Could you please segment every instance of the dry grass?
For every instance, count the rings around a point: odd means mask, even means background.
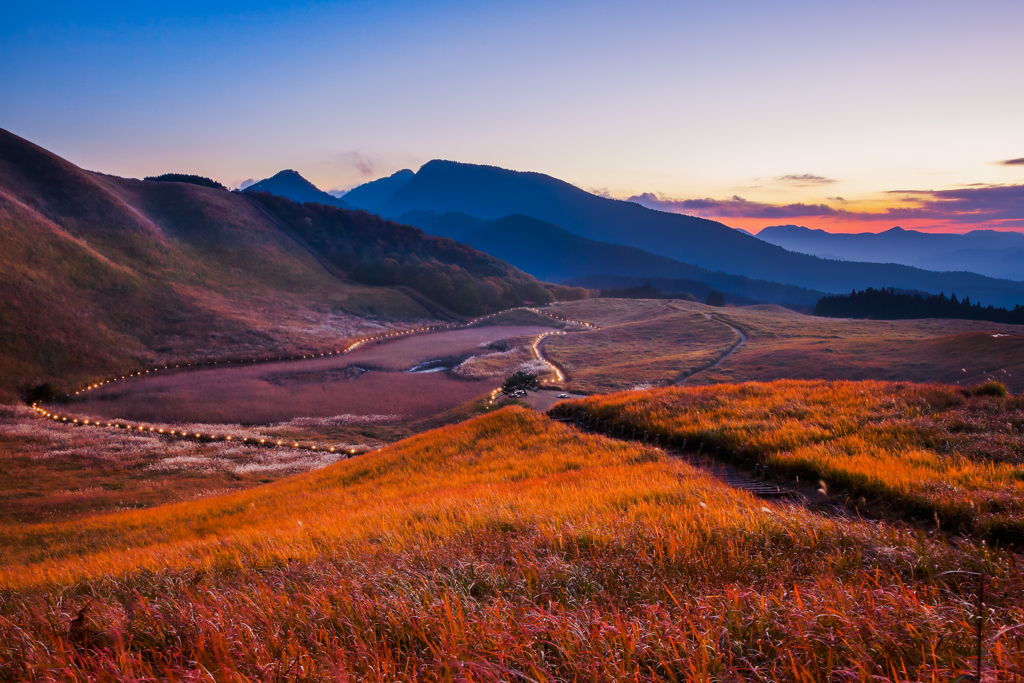
[[[877,321],[815,318],[772,306],[757,307],[720,309],[715,315],[718,319],[744,330],[749,336],[748,343],[719,367],[692,378],[688,383],[712,383],[784,379],[871,379],[892,381],[937,382],[969,386],[995,378],[1016,393],[1024,391],[1024,330],[1019,326],[974,321],[940,320]]]
[[[842,491],[863,506],[930,521],[947,529],[966,531],[1011,543],[1024,543],[1024,400],[1018,398],[968,397],[954,387],[870,382],[782,381],[659,390],[597,397],[555,408],[556,412],[575,408],[669,438],[674,445],[766,466],[777,476],[824,482],[828,491]]]
[[[15,522],[63,521],[115,510],[138,509],[245,489],[328,464],[336,459],[330,454],[288,449],[280,451],[225,443],[171,442],[117,430],[72,427],[42,419],[27,408],[0,408],[0,524]],[[337,441],[338,446],[363,449],[378,446],[377,442]],[[268,436],[295,430],[285,427],[265,430]],[[188,425],[188,429],[202,429],[201,425]]]
[[[243,493],[144,511],[95,517],[75,524],[9,525],[3,531],[4,594],[0,607],[0,673],[6,679],[121,681],[152,680],[472,680],[476,681],[683,680],[949,680],[973,667],[972,584],[944,571],[984,569],[989,574],[987,633],[1024,619],[1024,587],[1008,556],[995,551],[953,547],[881,525],[824,518],[795,507],[767,505],[728,488],[655,450],[579,434],[521,409],[510,409],[405,441],[383,451]],[[1024,664],[1019,633],[998,636],[986,654],[986,666],[1006,677]]]
[[[639,385],[662,386],[684,380],[686,384],[711,384],[782,379],[831,379],[939,382],[969,386],[993,379],[1005,383],[1012,392],[1024,392],[1024,331],[1018,326],[962,320],[873,321],[817,318],[774,306],[713,308],[694,302],[671,301],[594,299],[553,305],[552,311],[567,317],[592,321],[606,328],[602,334],[570,335],[547,346],[554,361],[568,364],[573,388],[596,392],[622,390]],[[737,338],[727,326],[731,325],[748,335],[748,343],[717,367],[709,368]],[[711,316],[701,322],[696,315]]]
[[[569,381],[564,385],[574,391],[598,393],[634,388],[664,385],[703,369],[713,363],[740,339],[728,326],[706,318],[702,309],[715,310],[705,306],[692,310],[681,310],[675,301],[599,299],[559,305],[553,309],[559,314],[596,322],[602,329],[574,333],[551,338],[545,346],[545,354],[566,372]]]

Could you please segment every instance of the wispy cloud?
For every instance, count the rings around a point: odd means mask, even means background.
[[[341,166],[355,169],[359,173],[364,176],[370,176],[374,174],[378,166],[373,159],[357,151],[349,151],[335,155],[335,164]]]
[[[841,211],[824,204],[809,204],[799,203],[783,205],[776,205],[746,200],[738,195],[726,200],[719,200],[710,198],[682,200],[660,197],[651,193],[644,193],[627,199],[628,200],[656,210],[697,215],[703,217],[786,218],[804,216],[821,216],[837,214]]]
[[[802,174],[790,174],[777,177],[776,180],[797,186],[806,186],[832,184],[837,180],[808,173]]]
[[[1024,229],[1024,185],[984,185],[945,190],[895,190],[884,193],[892,197],[894,205],[882,211],[873,212],[853,211],[824,204],[793,203],[789,204],[773,204],[751,201],[735,195],[729,199],[674,199],[647,192],[627,199],[656,210],[714,218],[772,219],[809,217],[830,218],[847,223],[865,221],[884,221],[889,222],[914,220],[982,227]],[[830,197],[830,201],[848,205],[843,197]]]
[[[1000,165],[1013,166],[1020,165],[1024,165],[1024,157],[1020,157],[1022,158],[1011,159],[995,162]]]

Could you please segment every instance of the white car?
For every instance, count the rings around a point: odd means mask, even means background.
[[[563,393],[556,396],[558,397],[556,398],[563,399],[571,398],[569,394]]]

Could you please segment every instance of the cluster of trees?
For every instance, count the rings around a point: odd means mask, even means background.
[[[590,293],[585,289],[544,283],[500,260],[450,239],[427,235],[417,228],[388,221],[364,211],[352,211],[313,203],[301,204],[266,193],[253,193],[251,196],[274,214],[331,264],[344,271],[351,280],[370,285],[407,286],[460,315],[478,315],[499,311],[529,303],[538,304],[587,298]]]
[[[644,284],[639,286],[604,289],[600,290],[600,297],[605,298],[650,299],[680,299],[690,301],[696,301],[696,299],[692,294],[684,292],[665,292],[651,285],[649,280]]]
[[[157,176],[149,176],[144,178],[145,181],[156,182],[179,182],[192,184],[210,188],[226,190],[227,188],[220,183],[209,178],[197,175],[172,173],[168,173]]]
[[[868,289],[861,291],[852,291],[850,295],[836,295],[823,297],[816,303],[814,315],[826,317],[862,318],[883,320],[900,319],[943,318],[979,320],[1010,324],[1024,324],[1024,308],[1019,303],[1011,310],[990,306],[982,307],[980,302],[972,304],[968,296],[959,301],[955,294],[948,298],[943,294],[923,296],[917,293],[901,293],[892,288]]]

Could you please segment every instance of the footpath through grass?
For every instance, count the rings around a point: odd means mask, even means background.
[[[826,518],[794,506],[767,504],[729,488],[654,449],[579,433],[529,411],[511,408],[405,440],[378,452],[249,491],[142,511],[102,515],[66,524],[8,524],[0,533],[0,680],[442,681],[717,680],[949,680],[972,669],[975,649],[973,578],[953,572],[983,570],[988,575],[986,637],[1024,619],[1024,585],[1010,555],[990,549],[954,546],[882,524]],[[1013,630],[988,641],[984,666],[1007,675],[1024,667],[1023,635]]]
[[[846,493],[855,505],[929,522],[948,530],[969,532],[994,540],[1018,544],[1024,542],[1024,397],[973,396],[957,387],[880,382],[778,381],[770,382],[652,390],[598,397],[554,407],[556,414],[576,409],[616,423],[661,435],[662,443],[735,459],[751,468],[757,462],[779,477],[823,483],[828,491]]]

